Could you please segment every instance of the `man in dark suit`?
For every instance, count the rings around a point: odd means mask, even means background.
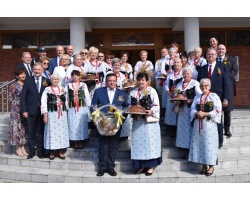
[[[107,172],[112,176],[116,176],[117,174],[115,170],[114,171],[115,166],[115,162],[118,150],[121,127],[120,127],[119,131],[113,136],[103,136],[99,134],[99,169],[97,175],[98,176],[103,176],[105,172]],[[107,86],[105,87],[99,88],[95,90],[92,101],[92,106],[96,106],[98,107],[109,104],[112,104],[118,107],[127,107],[127,96],[125,92],[116,88],[117,78],[115,74],[111,73],[106,75],[106,82]],[[91,111],[93,111],[93,108],[91,108]]]
[[[217,94],[220,98],[222,103],[222,107],[224,107],[228,106],[228,102],[230,97],[230,86],[229,73],[227,67],[216,62],[217,55],[217,51],[213,48],[212,47],[207,50],[207,65],[204,66],[200,68],[197,79],[199,81],[203,78],[209,78],[211,81],[211,87],[210,91]],[[218,126],[219,140],[219,147],[220,149],[223,145],[223,129],[222,120],[221,122]]]
[[[37,49],[38,55],[37,57],[32,59],[31,66],[33,67],[36,62],[40,62],[40,60],[42,57],[46,57],[47,54],[46,49],[46,48],[42,46]]]
[[[24,118],[26,118],[27,124],[27,137],[29,152],[27,159],[32,159],[35,154],[35,145],[37,145],[37,155],[39,158],[43,158],[43,148],[44,126],[43,117],[41,114],[41,108],[40,110],[41,102],[41,97],[44,90],[50,83],[50,80],[42,76],[43,70],[43,66],[39,63],[35,63],[33,70],[34,75],[32,78],[26,79],[22,90],[21,97],[21,114],[22,112]],[[35,139],[36,133],[38,136],[38,142],[39,143],[35,144]]]
[[[21,68],[25,70],[26,74],[26,79],[28,79],[32,77],[33,76],[32,71],[31,63],[32,59],[31,58],[31,54],[28,52],[23,52],[22,57],[22,59],[23,63],[15,67],[20,69]]]
[[[217,60],[221,65],[225,65],[229,72],[230,84],[230,94],[228,104],[228,106],[224,107],[223,106],[224,116],[224,133],[227,137],[231,137],[232,135],[230,131],[231,119],[231,111],[233,111],[233,96],[236,96],[236,83],[235,78],[238,72],[238,66],[236,58],[228,55],[227,53],[226,55],[226,49],[225,45],[221,44],[217,46],[217,50],[218,56]]]
[[[53,74],[54,68],[57,66],[62,66],[62,64],[60,62],[60,56],[65,53],[64,47],[60,45],[59,44],[56,48],[57,57],[51,59],[50,62],[48,69],[51,74]]]

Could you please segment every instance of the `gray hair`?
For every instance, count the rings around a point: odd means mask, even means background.
[[[120,63],[121,65],[121,59],[117,58],[113,58],[112,61],[112,66],[116,63]]]
[[[54,80],[53,79],[57,77],[59,80],[59,76],[56,74],[52,74],[50,77],[50,81]]]
[[[193,68],[191,66],[187,66],[183,68],[182,69],[182,74],[183,74],[189,71],[190,71],[192,75],[193,73]]]
[[[39,62],[35,62],[33,68],[33,70],[36,66],[40,66],[42,69],[43,71],[43,67],[41,63]]]
[[[89,53],[90,55],[93,51],[94,52],[98,53],[100,51],[95,47],[93,46],[89,48]]]
[[[210,79],[206,78],[204,78],[200,80],[200,85],[206,84],[210,86],[211,86],[211,82]]]
[[[168,51],[170,52],[174,51],[176,54],[177,50],[175,47],[171,47],[171,49],[170,47]]]
[[[62,54],[60,57],[60,61],[61,60],[64,58],[68,59],[69,60],[70,59],[69,55],[65,54]]]

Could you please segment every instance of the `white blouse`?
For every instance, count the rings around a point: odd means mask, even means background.
[[[131,96],[135,98],[139,101],[142,97],[148,94],[149,94],[152,102],[151,107],[152,112],[153,110],[153,116],[157,118],[161,117],[160,116],[160,105],[158,95],[155,89],[150,86],[148,86],[145,91],[141,92],[139,90],[138,92],[139,88],[136,88],[131,91],[129,95],[128,102],[129,105],[133,105],[131,103]]]
[[[47,94],[51,93],[52,95],[53,91],[51,89],[52,86],[47,86],[49,87],[46,87],[42,95],[41,100],[41,114],[48,113],[47,104]],[[54,92],[55,92],[54,94],[58,95],[65,94],[66,97],[67,95],[66,91],[64,87],[60,87],[59,85],[59,89],[58,91],[58,87],[53,87]],[[65,103],[66,109],[68,109],[67,97]],[[58,99],[57,97],[57,103],[61,102],[60,101],[59,97]]]
[[[211,119],[217,123],[221,123],[221,118],[222,106],[221,101],[218,95],[214,93],[210,93],[206,100],[206,102],[208,101],[212,101],[213,103],[213,110],[210,112],[209,113],[211,117]],[[200,100],[204,101],[206,97],[206,95],[199,94],[197,95],[196,95],[192,104],[191,109],[191,122],[195,116],[196,111],[197,113],[196,106],[198,104],[200,104]]]
[[[139,71],[142,66],[143,68],[143,62],[142,61],[138,61],[135,66],[134,69],[134,80],[136,80],[136,76],[138,71]],[[146,66],[146,69],[149,71],[154,71],[154,67],[152,63],[152,62],[147,60],[144,66]]]
[[[76,88],[79,90],[84,90],[85,98],[86,107],[90,107],[91,103],[91,101],[89,93],[87,86],[84,82],[80,82],[80,83],[79,87],[78,84],[75,83],[70,83],[69,82],[65,88],[66,93],[68,94],[68,89],[74,90],[75,87]],[[66,96],[67,102],[69,102],[69,95]],[[73,84],[74,88],[73,89],[72,85]]]

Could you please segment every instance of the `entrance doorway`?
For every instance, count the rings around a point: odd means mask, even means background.
[[[140,51],[142,50],[111,50],[111,53],[114,54],[115,57],[121,58],[120,55],[122,51],[124,51],[128,52],[129,55],[128,60],[127,62],[132,65],[133,69],[137,62],[141,60],[140,57]],[[154,66],[155,64],[155,50],[145,50],[148,52],[148,56],[147,60],[151,61]]]

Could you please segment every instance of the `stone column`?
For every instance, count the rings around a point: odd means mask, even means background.
[[[184,17],[184,33],[185,49],[187,52],[191,51],[196,47],[200,46],[199,29],[199,18],[197,17]]]
[[[77,54],[79,53],[81,49],[85,48],[85,31],[84,18],[82,17],[70,17],[70,44],[74,46],[74,53]]]

